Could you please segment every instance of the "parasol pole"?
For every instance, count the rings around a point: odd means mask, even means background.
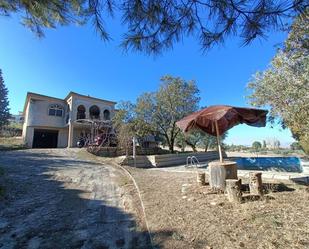
[[[222,152],[220,142],[220,138],[218,125],[217,121],[215,121],[215,125],[217,137],[217,141],[218,147],[219,152],[220,162],[223,162]]]

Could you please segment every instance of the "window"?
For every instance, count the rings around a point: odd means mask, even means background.
[[[89,110],[90,118],[91,119],[100,119],[100,110],[98,106],[94,105],[92,106],[91,106]]]
[[[104,120],[110,120],[110,111],[108,110],[104,110],[103,114],[104,118]]]
[[[80,119],[85,119],[86,117],[85,112],[86,110],[84,106],[83,105],[79,105],[77,108],[77,120]]]
[[[63,108],[62,106],[57,104],[54,104],[50,106],[49,109],[49,113],[47,113],[51,116],[57,116],[62,117],[63,113]]]

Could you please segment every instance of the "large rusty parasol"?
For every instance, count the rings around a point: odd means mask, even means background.
[[[189,132],[190,130],[199,129],[209,134],[217,137],[220,159],[221,163],[223,160],[222,153],[220,143],[220,136],[225,132],[236,125],[244,123],[251,126],[258,127],[264,127],[266,124],[266,116],[268,112],[267,110],[256,109],[252,108],[243,108],[224,105],[215,105],[201,110],[197,112],[191,114],[176,122],[176,125],[184,132]]]

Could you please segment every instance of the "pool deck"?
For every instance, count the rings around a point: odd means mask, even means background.
[[[249,173],[252,172],[261,172],[262,174],[262,179],[267,182],[283,182],[293,184],[297,183],[302,184],[308,185],[309,183],[309,164],[305,163],[307,164],[302,164],[303,170],[305,170],[301,173],[289,172],[275,171],[243,170],[238,170],[238,177],[239,177],[245,180],[249,178]],[[159,168],[152,168],[147,170],[156,170],[169,172],[182,173],[195,173],[196,171],[202,171],[206,172],[207,175],[208,173],[208,169],[202,168],[198,168],[196,169],[191,167],[186,167],[185,165],[182,165],[178,166]]]

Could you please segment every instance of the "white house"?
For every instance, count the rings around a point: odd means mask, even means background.
[[[23,128],[23,138],[26,145],[31,148],[52,148],[75,147],[81,133],[90,132],[89,124],[80,123],[76,120],[84,119],[101,120],[109,120],[114,116],[116,102],[96,98],[71,92],[63,99],[43,95],[29,92],[27,94],[23,112],[24,121]]]
[[[20,114],[12,114],[10,118],[9,117],[9,121],[10,123],[23,124],[24,120],[23,113],[21,112],[18,113]]]

